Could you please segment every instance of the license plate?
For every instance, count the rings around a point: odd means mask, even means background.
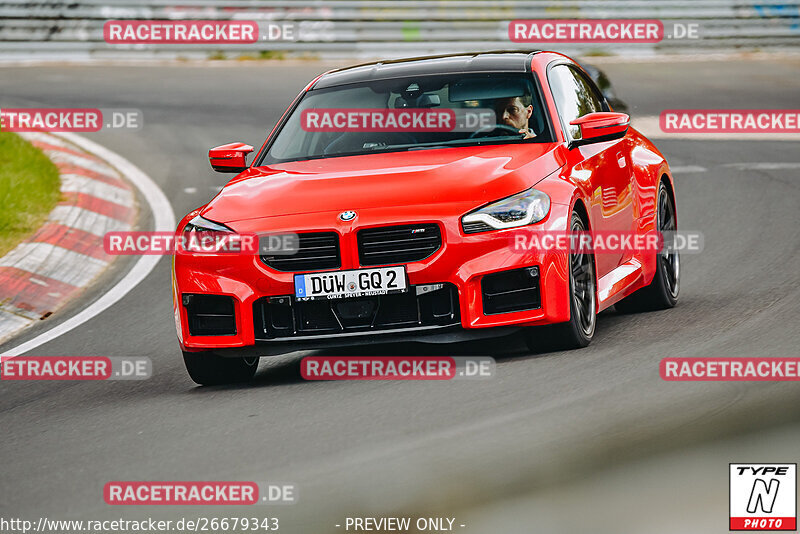
[[[401,266],[380,268],[352,270],[294,275],[295,295],[298,299],[307,300],[349,298],[403,292],[408,291],[405,268]]]

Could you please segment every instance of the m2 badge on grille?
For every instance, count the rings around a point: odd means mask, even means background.
[[[405,268],[401,266],[369,269],[364,269],[295,275],[295,296],[300,300],[333,299],[359,297],[404,292],[408,290]]]

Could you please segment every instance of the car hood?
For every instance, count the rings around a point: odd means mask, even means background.
[[[481,205],[522,191],[560,168],[565,162],[558,145],[549,143],[523,143],[421,150],[299,161],[249,169],[232,180],[201,212],[203,217],[222,223],[295,214],[452,203]]]

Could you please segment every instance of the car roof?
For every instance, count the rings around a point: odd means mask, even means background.
[[[468,73],[483,72],[525,72],[529,70],[531,56],[540,51],[488,51],[490,52],[464,53],[377,61],[343,68],[327,72],[320,77],[312,88],[318,89],[360,82],[398,78],[417,75]]]

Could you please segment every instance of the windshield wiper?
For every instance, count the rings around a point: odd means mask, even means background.
[[[532,139],[522,139],[515,136],[491,136],[486,138],[459,139],[450,141],[427,144],[389,145],[377,147],[372,147],[353,152],[332,153],[328,154],[321,154],[277,162],[282,163],[352,156],[378,154],[380,153],[418,150],[451,148],[462,146],[481,146],[487,144],[510,143],[542,142],[538,138]]]
[[[436,145],[432,146],[426,146],[410,147],[404,150],[409,151],[425,150],[430,149],[440,149],[453,147],[450,145]]]

